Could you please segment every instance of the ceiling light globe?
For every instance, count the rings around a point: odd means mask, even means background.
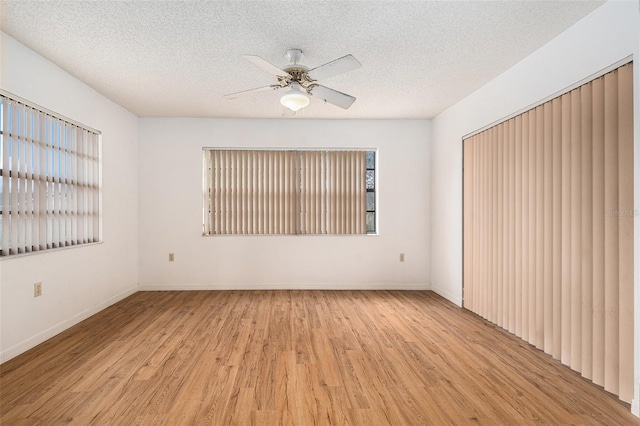
[[[286,107],[295,112],[307,106],[310,102],[309,97],[301,91],[294,87],[287,93],[283,96],[280,101],[282,105]]]

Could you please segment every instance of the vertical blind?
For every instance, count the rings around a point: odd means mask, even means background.
[[[88,243],[99,241],[99,214],[100,188],[99,181],[100,151],[98,134],[27,104],[0,94],[1,111],[0,126],[0,172],[2,177],[0,255],[5,256]]]
[[[539,106],[464,140],[464,306],[539,348],[628,403],[633,397],[633,230],[635,216],[633,194],[633,71],[630,63]]]
[[[208,235],[228,234],[366,234],[366,151],[294,151],[272,150],[223,150],[205,149],[204,154],[205,169],[204,196],[205,211],[204,233]]]

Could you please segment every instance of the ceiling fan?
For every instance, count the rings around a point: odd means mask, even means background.
[[[298,49],[292,49],[285,52],[290,64],[280,69],[258,56],[252,55],[241,55],[246,59],[277,78],[277,83],[267,86],[224,95],[228,100],[248,95],[287,88],[289,89],[281,99],[281,104],[292,111],[297,111],[307,106],[310,101],[308,94],[347,110],[354,102],[356,98],[347,94],[343,93],[319,84],[317,81],[359,68],[362,64],[350,54],[315,68],[311,69],[299,63],[304,53]]]

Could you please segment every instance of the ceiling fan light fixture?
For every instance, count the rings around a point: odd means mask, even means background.
[[[281,97],[280,103],[284,106],[295,112],[307,106],[310,102],[309,97],[299,89],[299,85],[295,82],[292,86],[291,90]]]

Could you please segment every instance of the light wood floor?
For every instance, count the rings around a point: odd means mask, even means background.
[[[228,291],[220,292],[139,292],[0,367],[0,425],[73,423],[103,425],[162,424],[171,425],[206,424],[384,425],[453,424],[517,425],[522,424],[607,424],[640,425],[628,406],[529,345],[430,292],[368,291]]]

